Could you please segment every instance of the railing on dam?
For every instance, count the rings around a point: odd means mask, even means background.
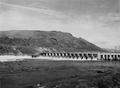
[[[88,52],[79,52],[75,53],[73,52],[67,53],[63,52],[65,53],[57,52],[51,53],[45,52],[43,53],[36,54],[31,56],[34,57],[42,56],[47,57],[55,57],[60,58],[58,57],[67,58],[75,59],[79,59],[83,60],[81,59],[88,60],[120,60],[120,53],[107,53],[93,52],[94,53]]]

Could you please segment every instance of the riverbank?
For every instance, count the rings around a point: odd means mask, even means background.
[[[119,88],[120,86],[120,79],[119,81],[120,75],[120,62],[112,62],[94,61],[71,61],[66,60],[64,61],[60,61],[37,59],[25,59],[27,60],[20,61],[4,62],[0,62],[0,74],[1,88],[33,88],[31,87],[39,83],[43,86],[47,86],[44,88],[111,88]],[[99,87],[101,86],[106,86],[104,87]],[[113,87],[113,86],[117,86],[118,87]],[[60,86],[58,87],[55,86]],[[84,87],[81,87],[82,86]]]

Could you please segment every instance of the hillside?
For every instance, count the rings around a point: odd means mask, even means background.
[[[72,52],[89,51],[103,51],[102,49],[91,43],[81,38],[77,38],[73,36],[71,35],[73,34],[67,33],[56,31],[30,31],[26,30],[22,31],[16,31],[12,30],[14,31],[1,31],[0,34],[0,53],[4,54],[5,53],[11,53],[22,54],[20,53],[27,54],[32,54],[38,52],[38,51],[41,52],[45,51],[50,52],[58,52],[56,51],[65,52]]]

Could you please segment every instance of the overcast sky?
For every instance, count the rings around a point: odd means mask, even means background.
[[[55,30],[72,33],[73,35],[77,37],[81,37],[103,48],[113,48],[116,46],[120,46],[120,0],[0,0],[0,30],[44,30],[48,31]]]

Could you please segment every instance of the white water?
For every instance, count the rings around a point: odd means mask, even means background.
[[[18,61],[28,59],[39,59],[52,60],[71,60],[75,61],[73,60],[77,61],[88,61],[92,59],[88,58],[87,60],[84,58],[83,59],[79,58],[78,59],[76,58],[72,59],[74,58],[70,58],[56,57],[45,57],[41,56],[33,58],[30,56],[25,55],[23,56],[7,55],[4,55],[0,56],[0,62],[4,62],[13,61]],[[93,60],[98,60],[94,58]]]
[[[29,59],[32,57],[28,56],[21,56],[9,55],[2,55],[1,57],[0,55],[0,60],[1,62],[12,61],[20,60]]]
[[[51,60],[71,60],[75,61],[73,60],[80,61],[90,61],[91,59],[89,57],[88,59],[82,58],[84,59],[78,58],[79,59],[75,58],[71,58],[61,57],[46,57],[40,56],[33,59],[44,59],[48,60],[46,59]],[[92,59],[94,60],[97,60],[97,58]]]

